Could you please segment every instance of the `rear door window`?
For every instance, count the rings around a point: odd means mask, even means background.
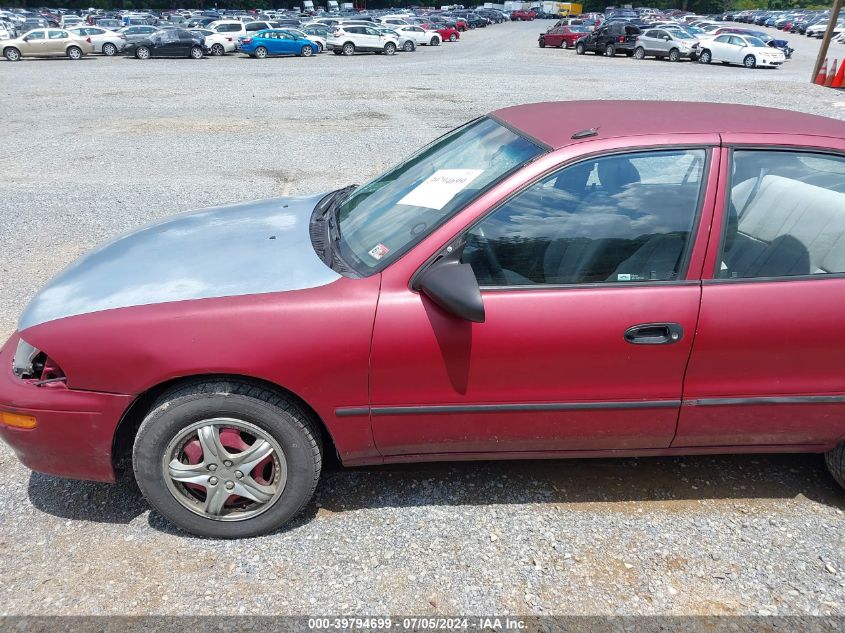
[[[840,274],[845,273],[845,156],[805,152],[749,150],[736,150],[733,155],[730,197],[715,277],[725,279],[781,277]]]

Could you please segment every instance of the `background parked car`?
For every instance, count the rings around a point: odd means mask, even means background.
[[[127,56],[131,55],[143,60],[153,57],[188,57],[194,59],[201,59],[205,52],[204,39],[201,35],[182,28],[173,28],[160,30],[152,34],[149,38],[134,42],[129,42],[123,51]]]
[[[583,54],[588,51],[609,56],[613,56],[620,51],[629,56],[633,56],[636,45],[637,39],[641,32],[638,27],[630,24],[617,22],[603,25],[593,32],[578,40],[575,47],[577,54]]]
[[[327,43],[337,55],[352,55],[357,52],[365,52],[384,53],[391,55],[395,53],[398,47],[398,41],[395,36],[379,32],[374,26],[367,26],[354,25],[338,27],[333,33]]]
[[[442,41],[440,34],[436,31],[428,29],[415,25],[410,25],[406,26],[399,26],[392,30],[413,39],[416,45],[430,45],[435,46],[439,45]]]
[[[538,41],[540,47],[542,48],[547,46],[569,48],[573,47],[578,40],[590,33],[588,27],[580,26],[555,25],[549,29],[546,33],[540,35]]]
[[[155,27],[148,25],[131,25],[120,29],[117,33],[123,35],[126,39],[128,43],[144,41],[148,40],[158,29]]]
[[[123,50],[127,43],[126,37],[119,33],[98,27],[92,26],[83,26],[67,29],[72,33],[84,39],[86,38],[90,41],[94,48],[94,53],[101,53],[107,56],[112,56]]]
[[[236,48],[236,43],[233,37],[224,33],[217,33],[207,29],[193,28],[189,31],[196,33],[204,38],[204,46],[212,55],[221,56],[226,53],[235,52]]]
[[[8,61],[17,61],[24,57],[54,57],[65,56],[75,60],[81,59],[85,54],[93,53],[93,45],[86,39],[62,29],[34,29],[17,38],[3,41],[0,47],[0,52]]]
[[[741,64],[748,68],[754,68],[759,66],[770,67],[777,67],[785,62],[785,56],[782,52],[769,47],[761,40],[754,37],[731,34],[718,35],[712,42],[702,43],[699,61],[703,63],[714,61],[725,63]]]
[[[696,59],[699,51],[699,41],[692,36],[680,31],[671,32],[663,29],[649,29],[637,38],[634,54],[635,59],[643,59],[647,56],[652,56],[659,59],[666,59],[675,62],[683,58]]]
[[[320,52],[317,44],[304,36],[284,30],[275,29],[263,30],[241,39],[238,44],[238,50],[254,58],[263,59],[269,56],[292,55],[307,57]]]

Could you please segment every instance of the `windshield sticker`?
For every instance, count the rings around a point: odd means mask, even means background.
[[[440,210],[482,173],[482,169],[443,169],[437,171],[401,199],[398,204],[428,208],[436,210]]]
[[[389,248],[380,243],[367,252],[369,255],[376,260],[380,260],[389,252]]]

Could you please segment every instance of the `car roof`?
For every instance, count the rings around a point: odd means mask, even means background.
[[[492,112],[491,116],[554,149],[575,143],[571,135],[596,127],[598,134],[592,139],[649,135],[697,133],[786,133],[818,136],[845,137],[845,122],[825,117],[766,107],[715,103],[601,100],[588,101],[545,102],[508,107]]]

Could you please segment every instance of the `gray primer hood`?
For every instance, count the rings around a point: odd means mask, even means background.
[[[123,236],[87,254],[68,267],[39,291],[19,319],[19,330],[60,318],[116,308],[185,300],[306,289],[331,283],[341,277],[319,258],[312,247],[309,234],[309,222],[312,211],[324,194],[310,197],[271,199],[180,214]]]

